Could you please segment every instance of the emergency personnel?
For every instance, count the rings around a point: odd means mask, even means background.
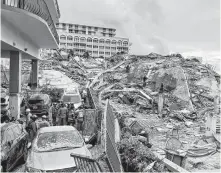
[[[32,115],[30,109],[28,109],[30,108],[26,109],[25,113],[26,125],[27,127],[30,120],[30,118]]]
[[[79,131],[83,131],[84,116],[85,111],[84,100],[82,100],[82,104],[81,107],[78,108],[82,110],[78,110],[76,111],[77,115],[77,130]]]
[[[66,108],[64,102],[63,104],[62,102],[61,107],[58,111],[57,118],[56,120],[58,125],[66,125],[67,123],[66,124],[66,119],[68,115],[68,109]]]
[[[57,109],[57,104],[56,103],[52,103],[54,104],[50,107],[49,112],[49,121],[54,127],[56,124],[56,119],[58,110]]]
[[[70,106],[68,113],[68,125],[70,125],[74,126],[75,124],[76,119],[75,114],[75,108],[73,102]]]
[[[31,141],[35,138],[37,131],[37,127],[36,123],[37,117],[36,115],[32,115],[30,119],[31,119],[29,122],[29,123],[26,129],[27,129],[27,131],[29,134],[29,142],[33,142]]]
[[[47,118],[44,114],[41,118],[40,116],[37,122],[36,121],[37,126],[37,130],[38,129],[45,127],[49,127],[50,125],[50,123],[46,120]]]

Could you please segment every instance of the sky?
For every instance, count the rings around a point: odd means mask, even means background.
[[[165,55],[171,53],[180,53],[184,56],[199,56],[203,57],[204,61],[215,66],[216,70],[220,72],[220,0],[58,0],[61,14],[60,22],[64,22],[97,26],[111,27],[116,28],[116,37],[128,37],[132,44],[130,52],[133,54],[146,55],[153,52]]]

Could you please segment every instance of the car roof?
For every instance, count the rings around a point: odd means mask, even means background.
[[[33,94],[32,96],[31,94],[30,100],[45,100],[49,98],[50,97],[46,94]]]
[[[68,131],[72,130],[77,131],[77,129],[72,126],[51,126],[49,127],[44,127],[39,130],[39,133],[51,132],[55,132]]]

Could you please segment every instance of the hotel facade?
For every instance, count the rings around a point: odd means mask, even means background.
[[[98,57],[102,56],[105,57],[109,57],[117,53],[118,52],[123,52],[121,51],[128,53],[130,45],[129,40],[130,39],[126,38],[115,37],[116,33],[116,29],[112,28],[108,28],[92,26],[81,25],[77,24],[63,23],[58,23],[57,22],[56,27],[59,37],[59,48],[61,49],[65,49],[66,51],[73,50],[75,55],[77,55],[81,56],[86,52],[87,52],[93,57]]]

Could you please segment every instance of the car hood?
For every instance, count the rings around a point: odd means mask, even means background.
[[[82,146],[84,147],[67,150],[56,151],[50,152],[42,152],[38,153],[33,151],[33,150],[29,153],[27,161],[27,167],[29,167],[42,170],[52,170],[68,168],[75,167],[76,165],[73,157],[70,156],[71,152],[72,153],[83,155],[89,157],[91,157],[91,153],[89,151],[86,147],[87,146]]]

